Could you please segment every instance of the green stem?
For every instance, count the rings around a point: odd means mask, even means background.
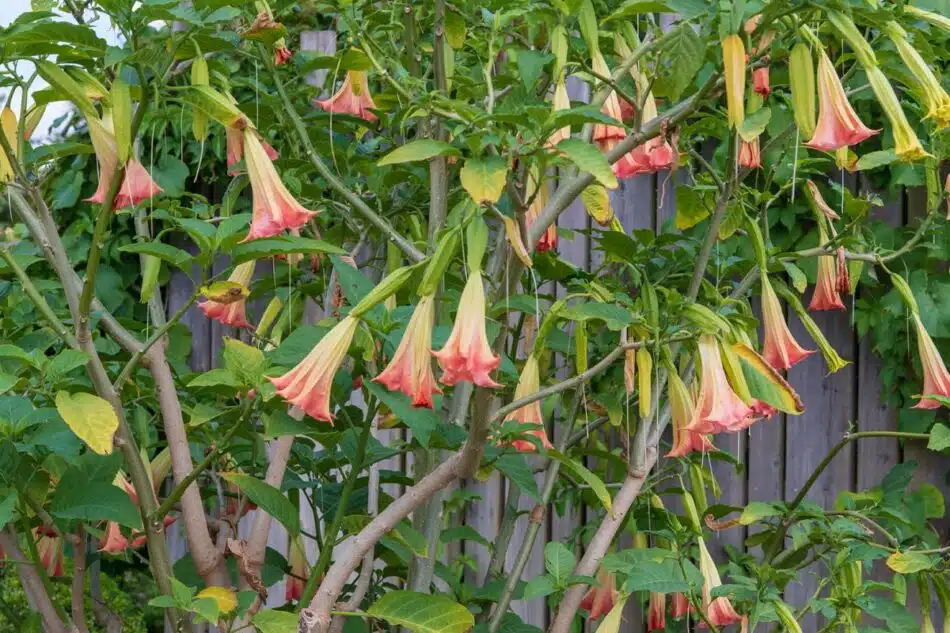
[[[73,334],[58,317],[14,258],[7,248],[0,246],[0,256],[14,273],[20,282],[25,293],[44,317],[50,324],[55,332],[64,339],[69,346],[75,349],[79,348],[78,342]]]

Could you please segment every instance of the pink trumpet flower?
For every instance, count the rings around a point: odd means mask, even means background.
[[[837,265],[835,259],[830,256],[819,256],[817,267],[817,283],[808,310],[817,311],[844,310],[845,308],[838,290],[837,277]],[[822,244],[826,241],[823,237]]]
[[[280,66],[288,62],[294,53],[287,47],[282,37],[274,46],[274,62],[275,66]]]
[[[208,300],[198,303],[198,306],[207,317],[228,326],[236,328],[250,328],[254,326],[246,319],[246,292],[242,291],[241,296],[237,300],[228,302],[222,301]],[[253,260],[237,266],[229,277],[228,281],[241,284],[242,289],[247,289],[254,272],[256,262]]]
[[[777,370],[786,370],[810,355],[814,354],[816,350],[806,350],[799,345],[792,335],[785,320],[781,306],[767,275],[763,274],[761,278],[761,296],[763,315],[764,341],[763,348],[763,356],[770,365]]]
[[[770,87],[769,72],[769,66],[764,66],[754,70],[752,74],[754,91],[764,98],[769,96],[771,91]]]
[[[434,294],[421,298],[411,318],[401,341],[389,365],[373,380],[383,385],[391,391],[400,391],[409,396],[413,407],[433,408],[433,397],[435,393],[442,393],[436,384],[431,364],[431,340],[434,321]]]
[[[316,213],[305,209],[287,190],[268,156],[258,132],[247,127],[244,131],[244,153],[253,196],[253,212],[250,231],[244,241],[274,236],[285,230],[302,228]]]
[[[673,430],[673,447],[666,457],[683,457],[692,452],[699,452],[703,453],[718,450],[707,435],[689,430],[689,424],[695,414],[695,404],[689,390],[677,373],[670,371],[669,376],[668,396],[670,404]]]
[[[229,175],[237,175],[239,171],[236,166],[243,159],[244,147],[244,130],[236,127],[226,127],[226,143],[227,165]],[[261,138],[261,143],[268,158],[272,161],[278,160],[279,155],[275,149],[269,144]]]
[[[530,403],[509,414],[508,419],[524,424],[536,425],[538,427],[524,432],[538,438],[545,449],[553,448],[546,435],[540,400]],[[536,356],[532,354],[527,358],[514,394],[515,401],[534,394],[540,390],[540,374],[538,361]],[[514,449],[520,452],[533,452],[537,449],[534,444],[527,440],[515,440],[511,444]]]
[[[335,418],[330,410],[330,397],[334,378],[347,353],[359,323],[358,319],[348,316],[338,323],[330,332],[326,334],[306,357],[293,369],[279,377],[268,379],[274,384],[277,394],[315,419],[332,423]]]
[[[739,397],[731,386],[723,366],[718,342],[714,336],[706,334],[699,338],[699,348],[702,374],[700,385],[700,391],[695,414],[687,429],[701,433],[709,433],[732,432],[748,426],[752,411]]]
[[[99,551],[107,553],[122,553],[131,547],[136,550],[146,544],[147,537],[143,532],[133,531],[131,535],[131,541],[123,534],[119,525],[113,521],[109,521],[106,526],[104,537],[100,543]],[[139,505],[136,492],[130,480],[123,473],[117,473],[114,480],[113,484],[126,492],[133,504]],[[163,519],[163,525],[166,529],[176,521],[174,517],[167,515]]]
[[[761,168],[760,142],[758,136],[750,142],[740,138],[738,161],[740,167],[754,169]]]
[[[619,597],[619,593],[616,588],[616,581],[613,573],[609,573],[602,567],[598,570],[597,579],[599,586],[590,588],[583,598],[580,607],[587,610],[589,613],[588,620],[594,620],[601,618],[613,609]]]
[[[440,380],[444,385],[454,385],[460,380],[465,380],[482,387],[501,387],[488,375],[500,365],[500,357],[493,354],[487,336],[485,318],[485,298],[481,272],[475,269],[470,275],[462,293],[453,329],[442,350],[433,353],[443,370]]]
[[[91,117],[88,120],[88,128],[99,166],[99,181],[95,193],[85,201],[103,204],[112,183],[112,179],[119,164],[117,139],[111,129],[111,122],[108,118],[102,119]],[[135,205],[162,192],[161,188],[154,182],[146,169],[134,157],[130,157],[126,162],[123,180],[113,203],[113,209],[116,210]]]
[[[647,631],[650,632],[666,628],[665,613],[666,601],[666,597],[664,593],[654,592],[650,592],[648,607],[648,618]]]
[[[64,543],[62,537],[53,529],[42,525],[37,527],[32,531],[40,561],[48,576],[53,577],[59,577],[63,576]]]
[[[710,555],[702,537],[698,538],[700,572],[704,579],[702,590],[703,607],[706,617],[713,626],[720,627],[738,623],[742,620],[727,597],[712,598],[711,594],[712,590],[722,585],[721,579],[715,563]]]
[[[695,611],[684,593],[674,593],[671,598],[671,607],[670,614],[672,618],[677,619],[685,617]]]
[[[914,324],[916,329],[919,355],[924,375],[923,393],[919,402],[914,408],[925,409],[933,409],[943,406],[940,401],[925,397],[929,395],[937,395],[950,398],[950,375],[940,353],[917,314],[913,314]]]
[[[367,76],[365,72],[350,70],[347,74],[344,82],[340,89],[329,99],[316,101],[316,105],[326,111],[331,113],[348,114],[362,118],[367,121],[373,122],[379,119],[371,110],[377,107],[369,91]]]
[[[864,125],[852,108],[831,61],[824,51],[819,51],[818,81],[819,115],[816,131],[813,137],[806,145],[817,150],[834,151],[842,147],[855,145],[880,131],[872,130]]]
[[[300,535],[290,540],[288,546],[288,561],[291,572],[286,581],[285,598],[288,602],[300,600],[304,590],[306,582],[309,577],[310,566],[307,559],[304,544]]]

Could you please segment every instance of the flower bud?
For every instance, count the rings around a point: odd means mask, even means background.
[[[729,128],[739,130],[744,122],[745,75],[746,65],[744,43],[738,35],[732,34],[727,37],[721,42],[723,58]]]
[[[793,110],[795,121],[803,137],[810,138],[814,135],[817,123],[816,118],[816,99],[815,72],[812,54],[808,46],[802,41],[793,46],[789,56],[789,77]]]

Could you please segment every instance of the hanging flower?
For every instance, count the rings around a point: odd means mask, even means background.
[[[812,208],[818,215],[823,216],[831,221],[840,220],[840,216],[830,207],[824,199],[815,183],[810,180],[806,180],[806,194]]]
[[[950,375],[942,358],[932,339],[924,327],[917,313],[913,313],[913,319],[917,334],[918,350],[924,375],[924,384],[921,399],[914,408],[927,409],[939,408],[943,404],[925,396],[929,395],[937,395],[950,398]]]
[[[530,170],[528,185],[525,193],[530,202],[525,214],[526,229],[530,229],[531,225],[535,222],[549,201],[549,185],[541,176],[536,166]],[[535,252],[544,252],[557,249],[558,239],[556,222],[553,222],[539,239],[535,247]]]
[[[831,152],[845,146],[852,146],[879,132],[866,127],[858,117],[851,106],[831,61],[825,51],[819,51],[818,84],[819,115],[814,137],[805,144],[814,149]]]
[[[565,82],[563,77],[556,82],[553,98],[552,109],[552,113],[556,114],[558,112],[570,109],[571,106],[570,99]],[[572,128],[568,125],[554,131],[548,139],[546,145],[550,148],[556,147],[558,143],[570,137]]]
[[[583,598],[580,607],[589,611],[589,620],[596,620],[607,614],[615,605],[619,597],[619,593],[616,588],[615,574],[608,572],[601,566],[597,574],[597,581],[599,586],[590,588]]]
[[[90,116],[88,120],[88,128],[99,166],[99,180],[95,194],[85,201],[103,204],[112,183],[112,179],[119,164],[118,147],[116,138],[111,128],[111,120],[107,118],[99,119]],[[126,163],[123,180],[113,204],[113,209],[116,210],[135,205],[154,196],[162,191],[137,159],[130,157]]]
[[[770,365],[777,370],[787,370],[800,361],[816,352],[816,350],[806,350],[799,345],[791,333],[786,322],[781,305],[764,270],[761,279],[761,295],[764,333],[763,356]]]
[[[546,435],[540,399],[511,413],[507,419],[524,424],[529,424],[537,427],[523,432],[538,438],[545,449],[553,448]],[[540,390],[539,364],[536,356],[532,354],[527,358],[514,394],[515,401],[534,394]],[[534,452],[536,449],[534,444],[527,440],[514,440],[510,445],[519,452]]]
[[[113,521],[108,521],[106,527],[103,538],[100,542],[99,552],[112,553],[121,553],[131,547],[135,549],[141,548],[147,542],[147,537],[142,531],[132,531],[131,536],[131,542],[122,532],[119,524]],[[139,505],[137,494],[132,483],[125,474],[118,472],[112,484],[126,492],[135,507]],[[163,519],[163,525],[166,529],[175,522],[175,518],[167,514]]]
[[[603,152],[607,152],[615,146],[618,142],[626,137],[626,132],[623,127],[602,123],[595,123],[593,130],[593,140]],[[623,121],[619,97],[612,89],[608,95],[601,110],[604,114],[618,121]],[[592,67],[595,73],[603,77],[610,77],[611,73],[600,51],[595,51],[592,58]]]
[[[768,98],[770,94],[769,68],[767,65],[754,70],[752,74],[754,91],[764,98]]]
[[[717,433],[737,430],[745,427],[752,410],[740,399],[731,386],[723,366],[718,341],[713,335],[705,334],[700,338],[698,343],[701,365],[700,393],[692,420],[687,428],[698,433]]]
[[[673,431],[673,447],[666,457],[683,457],[692,452],[699,452],[704,453],[717,450],[715,446],[707,435],[690,430],[688,427],[695,414],[695,404],[689,390],[676,371],[671,370],[668,374],[668,395],[670,406]]]
[[[740,167],[753,169],[757,168],[761,168],[760,146],[759,137],[755,137],[751,142],[744,139],[740,138],[739,143],[739,147],[738,162]]]
[[[497,368],[501,358],[493,354],[486,332],[484,287],[481,272],[473,269],[463,290],[452,331],[442,350],[433,353],[443,370],[440,380],[444,385],[454,385],[460,380],[465,380],[482,387],[501,387],[488,375]]]
[[[625,394],[630,395],[636,391],[636,350],[632,349],[627,349],[624,354],[624,374]]]
[[[285,592],[285,600],[289,602],[300,600],[308,578],[309,578],[310,566],[307,559],[304,545],[301,534],[289,539],[288,548],[288,562],[290,569],[290,573],[287,577]]]
[[[704,580],[702,589],[703,607],[706,617],[713,626],[720,627],[738,623],[742,619],[735,610],[727,597],[712,598],[711,594],[712,590],[722,585],[721,579],[715,563],[709,553],[703,538],[699,536],[698,540],[699,556],[699,568]]]
[[[671,598],[671,607],[670,614],[672,618],[677,619],[685,617],[694,612],[693,608],[685,594],[681,593],[674,593]]]
[[[839,293],[844,294],[851,294],[851,284],[850,271],[848,265],[845,248],[839,247],[837,250],[837,264],[836,271],[837,275],[836,282],[836,288]]]
[[[40,559],[40,563],[50,577],[59,577],[63,576],[64,541],[54,528],[41,525],[32,530],[36,548]]]
[[[946,128],[950,123],[950,96],[943,87],[928,63],[924,60],[920,54],[906,39],[906,33],[896,22],[890,21],[885,29],[896,48],[906,67],[918,81],[918,91],[928,112],[924,119],[934,119],[938,130]]]
[[[410,320],[400,343],[389,365],[373,380],[385,386],[391,391],[401,391],[410,397],[412,406],[433,408],[433,394],[442,392],[436,385],[431,365],[431,341],[434,318],[434,294],[421,298]]]
[[[287,47],[284,37],[275,42],[273,49],[274,51],[274,66],[280,66],[288,62],[291,58],[293,54],[291,50]]]
[[[728,114],[728,124],[731,129],[740,129],[745,119],[744,107],[746,60],[744,44],[739,35],[733,34],[723,39],[721,43],[723,56],[727,106]]]
[[[647,630],[652,632],[666,628],[665,616],[666,598],[665,593],[654,592],[650,592],[648,607],[648,619]]]
[[[817,283],[808,310],[815,311],[844,310],[845,308],[837,288],[837,268],[835,259],[831,256],[818,256],[817,273]],[[820,245],[824,246],[828,240],[823,228],[820,228]]]
[[[369,91],[367,76],[365,72],[350,70],[347,74],[344,82],[340,89],[329,99],[316,101],[317,106],[330,113],[349,114],[371,122],[377,121],[378,117],[370,110],[376,109],[376,105]]]
[[[912,161],[931,156],[924,149],[906,117],[899,100],[890,83],[879,67],[874,66],[865,68],[868,80],[878,100],[889,120],[895,143],[895,152],[902,161]]]
[[[252,324],[248,322],[245,314],[247,289],[254,272],[256,260],[252,260],[237,266],[229,277],[228,281],[240,284],[242,288],[240,298],[230,302],[210,300],[198,302],[198,306],[207,317],[234,328],[253,328]]]
[[[274,385],[278,395],[316,419],[332,423],[334,418],[329,406],[333,380],[349,348],[359,322],[356,318],[348,316],[338,323],[330,332],[326,334],[307,356],[293,369],[279,377],[269,379]]]
[[[226,149],[228,174],[233,176],[238,174],[237,164],[243,159],[244,137],[243,128],[229,126],[225,128],[226,136]],[[272,161],[278,160],[279,156],[277,152],[272,146],[262,139],[260,139],[265,152],[268,158]]]
[[[253,196],[253,213],[250,231],[244,241],[274,236],[285,230],[302,228],[316,213],[306,209],[291,195],[282,182],[265,149],[262,141],[256,130],[247,127],[244,131],[244,153]]]

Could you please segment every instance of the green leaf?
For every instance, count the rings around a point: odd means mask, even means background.
[[[551,576],[545,574],[534,578],[526,584],[523,596],[523,600],[531,600],[547,596],[555,592],[557,589]]]
[[[672,101],[677,101],[685,89],[690,86],[705,61],[705,45],[703,40],[690,23],[682,20],[669,36],[658,62],[660,66],[654,88],[656,96],[668,98]]]
[[[44,377],[46,382],[55,384],[71,372],[87,364],[89,357],[86,353],[79,350],[71,349],[66,349],[61,352],[51,360],[44,368]]]
[[[445,15],[445,34],[446,40],[455,51],[460,50],[464,45],[466,34],[466,26],[465,19],[460,15],[453,11],[447,11]]]
[[[224,347],[222,353],[225,369],[231,372],[241,385],[245,387],[252,387],[257,385],[261,380],[264,372],[268,366],[268,362],[261,350],[240,340],[224,337]]]
[[[526,89],[531,90],[541,75],[545,66],[555,57],[552,55],[536,50],[519,49],[517,52],[517,65],[519,70],[519,74]]]
[[[559,142],[556,148],[582,171],[589,173],[602,185],[609,189],[615,189],[619,184],[610,164],[597,147],[580,139],[574,138],[569,138]]]
[[[750,525],[764,518],[775,516],[781,516],[782,510],[771,503],[757,502],[751,502],[744,508],[740,517],[740,525]]]
[[[808,282],[805,273],[796,265],[790,262],[785,261],[781,262],[788,275],[793,287],[800,293],[804,293],[807,288]]]
[[[607,488],[602,480],[596,475],[585,467],[577,460],[571,458],[553,449],[546,452],[552,459],[556,459],[587,484],[604,507],[608,514],[612,515],[612,498]]]
[[[419,558],[428,558],[428,544],[426,538],[422,533],[415,529],[409,521],[404,519],[397,524],[390,533],[398,541],[410,549]]]
[[[292,633],[296,631],[299,624],[299,618],[293,611],[281,611],[271,609],[260,611],[253,616],[252,623],[260,633]]]
[[[85,116],[90,116],[98,119],[98,113],[92,103],[78,83],[56,64],[44,60],[36,61],[36,69],[46,82],[52,86],[74,103]]]
[[[935,451],[942,451],[950,447],[950,428],[941,423],[935,423],[930,432],[930,438],[928,442],[928,449]]]
[[[458,155],[459,151],[449,143],[433,139],[420,139],[398,147],[378,161],[377,166],[383,166],[408,162],[427,160],[436,156],[449,155]]]
[[[496,468],[505,475],[524,492],[536,500],[540,499],[539,491],[533,473],[524,456],[520,453],[514,454],[509,453],[501,456],[495,463]]]
[[[216,368],[203,373],[194,378],[188,383],[187,387],[209,387],[220,386],[238,388],[242,386],[241,384],[231,371],[223,368]]]
[[[94,147],[90,144],[69,141],[45,145],[30,149],[27,152],[26,164],[30,165],[48,160],[74,155],[79,155],[94,154]]]
[[[69,209],[77,204],[85,178],[82,171],[66,171],[54,179],[52,183],[52,193],[51,210],[55,211],[58,210]]]
[[[919,493],[924,501],[925,515],[928,518],[943,518],[945,514],[945,500],[941,491],[931,484],[927,483],[922,483],[919,488]]]
[[[756,352],[742,343],[733,344],[732,349],[740,359],[740,363],[751,394],[755,398],[764,402],[783,412],[795,415],[800,415],[805,411],[801,398],[783,377],[779,374]]]
[[[439,424],[440,420],[438,416],[433,410],[423,407],[412,407],[408,398],[404,394],[391,392],[375,382],[367,381],[363,385],[385,405],[393,412],[396,417],[404,422],[412,432],[416,440],[424,447],[428,447],[430,437]]]
[[[907,552],[897,552],[888,557],[887,561],[887,566],[894,571],[901,574],[910,574],[933,568],[935,563],[931,557],[925,554],[911,551]]]
[[[619,331],[634,322],[633,316],[628,309],[614,304],[590,301],[583,303],[573,304],[563,311],[562,315],[565,319],[573,321],[602,320],[610,330]]]
[[[502,158],[494,156],[482,158],[471,158],[466,161],[459,174],[462,186],[474,201],[478,204],[487,203],[494,204],[498,202],[504,190],[507,178],[507,165]]]
[[[556,587],[562,587],[566,586],[566,582],[573,572],[576,562],[576,558],[573,552],[562,543],[555,541],[546,544],[544,550],[545,568],[551,576]]]
[[[657,548],[646,548],[644,549],[629,549],[604,558],[602,564],[607,571],[621,572],[628,577],[623,589],[628,592],[641,591],[652,591],[664,593],[688,592],[691,584],[698,586],[702,583],[702,577],[692,564],[686,561],[684,565],[688,575],[684,575],[675,554],[668,550]]]
[[[158,258],[186,272],[190,273],[193,258],[190,254],[183,250],[170,245],[155,241],[146,242],[142,241],[124,245],[119,247],[118,251],[138,254],[142,254]]]
[[[696,225],[710,215],[710,203],[707,199],[707,195],[701,190],[683,185],[677,185],[675,194],[676,210],[675,225],[678,230],[684,231]]]
[[[78,480],[61,480],[51,501],[50,513],[55,517],[66,519],[75,519],[89,522],[114,521],[119,524],[133,529],[142,530],[141,513],[125,491],[110,483]]]
[[[684,20],[692,19],[701,15],[714,5],[705,0],[629,0],[605,18],[601,20],[601,24],[606,24],[612,21],[627,19],[639,14],[660,12],[667,13],[679,13]]]
[[[864,155],[859,158],[856,165],[856,170],[860,171],[873,169],[891,164],[898,161],[898,157],[895,150],[892,147],[891,149],[875,151]]]
[[[186,191],[186,181],[189,175],[189,170],[187,165],[176,157],[164,153],[159,159],[157,164],[150,166],[151,176],[162,189],[166,197],[176,198],[182,196]]]
[[[221,473],[225,479],[236,486],[247,495],[250,500],[281,523],[292,537],[296,537],[300,532],[299,513],[295,506],[274,487],[254,477],[235,472]]]
[[[0,529],[4,529],[9,522],[13,519],[19,494],[14,490],[0,503]]]
[[[259,239],[237,244],[231,252],[232,264],[236,265],[253,260],[271,257],[278,255],[299,254],[309,255],[321,253],[347,254],[346,251],[332,244],[316,239],[294,236],[282,236]]]
[[[440,541],[444,544],[451,543],[457,541],[467,541],[476,542],[489,549],[493,546],[491,542],[470,526],[454,526],[443,530],[440,535]]]
[[[888,630],[892,633],[918,633],[919,627],[915,617],[909,613],[906,607],[886,598],[873,595],[864,595],[855,599],[855,603],[864,611],[872,617],[886,622]]]
[[[95,452],[101,455],[111,454],[113,445],[113,437],[119,425],[118,418],[115,411],[109,403],[96,395],[85,393],[70,394],[66,391],[58,391],[56,398],[56,408],[71,430]]]
[[[443,596],[396,590],[389,592],[378,600],[367,610],[367,614],[375,618],[381,619],[392,625],[403,626],[416,633],[466,633],[474,627],[474,617],[465,607]]]

